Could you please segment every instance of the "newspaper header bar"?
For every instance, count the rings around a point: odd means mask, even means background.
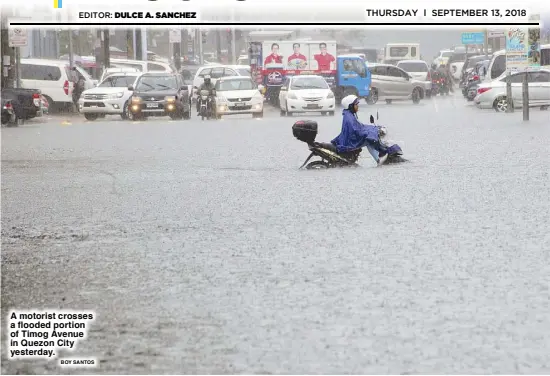
[[[211,1],[204,0],[204,2],[163,0],[147,1],[136,0],[130,4],[125,0],[112,4],[102,5],[107,0],[98,0],[91,3],[78,0],[63,0],[63,8],[57,10],[41,1],[41,6],[32,7],[28,2],[3,14],[11,19],[26,17],[31,19],[26,21],[24,25],[16,25],[21,28],[48,27],[74,27],[104,26],[109,27],[148,26],[196,27],[200,25],[215,27],[222,27],[234,25],[245,28],[288,26],[305,27],[361,27],[426,26],[435,25],[459,28],[474,26],[484,29],[498,29],[505,25],[528,26],[520,24],[529,22],[529,16],[534,13],[542,13],[526,5],[518,6],[505,2],[493,2],[498,5],[482,7],[479,3],[469,2],[447,7],[436,4],[432,6],[415,7],[409,2],[400,1],[376,7],[371,3],[355,2],[341,1],[336,8],[333,2],[321,0],[313,8],[308,0],[297,2],[265,2],[259,8],[255,0],[247,0],[243,2],[219,0],[227,4],[223,7],[213,5]],[[550,7],[546,7],[546,13],[550,13]]]

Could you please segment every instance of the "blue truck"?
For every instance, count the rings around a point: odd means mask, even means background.
[[[311,74],[323,76],[331,87],[339,104],[343,97],[353,94],[366,99],[370,95],[371,75],[367,67],[367,62],[358,54],[336,55],[336,42],[287,40],[283,41],[271,41],[251,42],[249,48],[249,57],[251,68],[251,74],[258,84],[262,85],[266,88],[265,97],[273,105],[278,106],[279,95],[280,89],[287,76]]]

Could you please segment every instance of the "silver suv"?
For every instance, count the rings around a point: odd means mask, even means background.
[[[367,100],[369,103],[374,104],[380,99],[385,99],[389,105],[394,100],[403,100],[412,99],[413,103],[418,104],[424,96],[425,92],[423,82],[416,80],[401,68],[388,64],[369,64],[368,67],[371,73],[371,92]]]

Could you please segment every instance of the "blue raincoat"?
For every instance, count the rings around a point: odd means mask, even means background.
[[[352,112],[347,109],[343,111],[343,120],[341,132],[336,138],[330,142],[335,145],[339,153],[347,152],[351,150],[365,147],[368,142],[375,148],[380,149],[379,138],[379,132],[378,127],[371,125],[365,125],[359,122]]]

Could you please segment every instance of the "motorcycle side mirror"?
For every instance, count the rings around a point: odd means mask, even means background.
[[[128,91],[134,91],[134,87],[133,86],[129,86],[128,89]]]
[[[370,115],[370,123],[373,124],[375,123],[375,120],[373,115]]]

